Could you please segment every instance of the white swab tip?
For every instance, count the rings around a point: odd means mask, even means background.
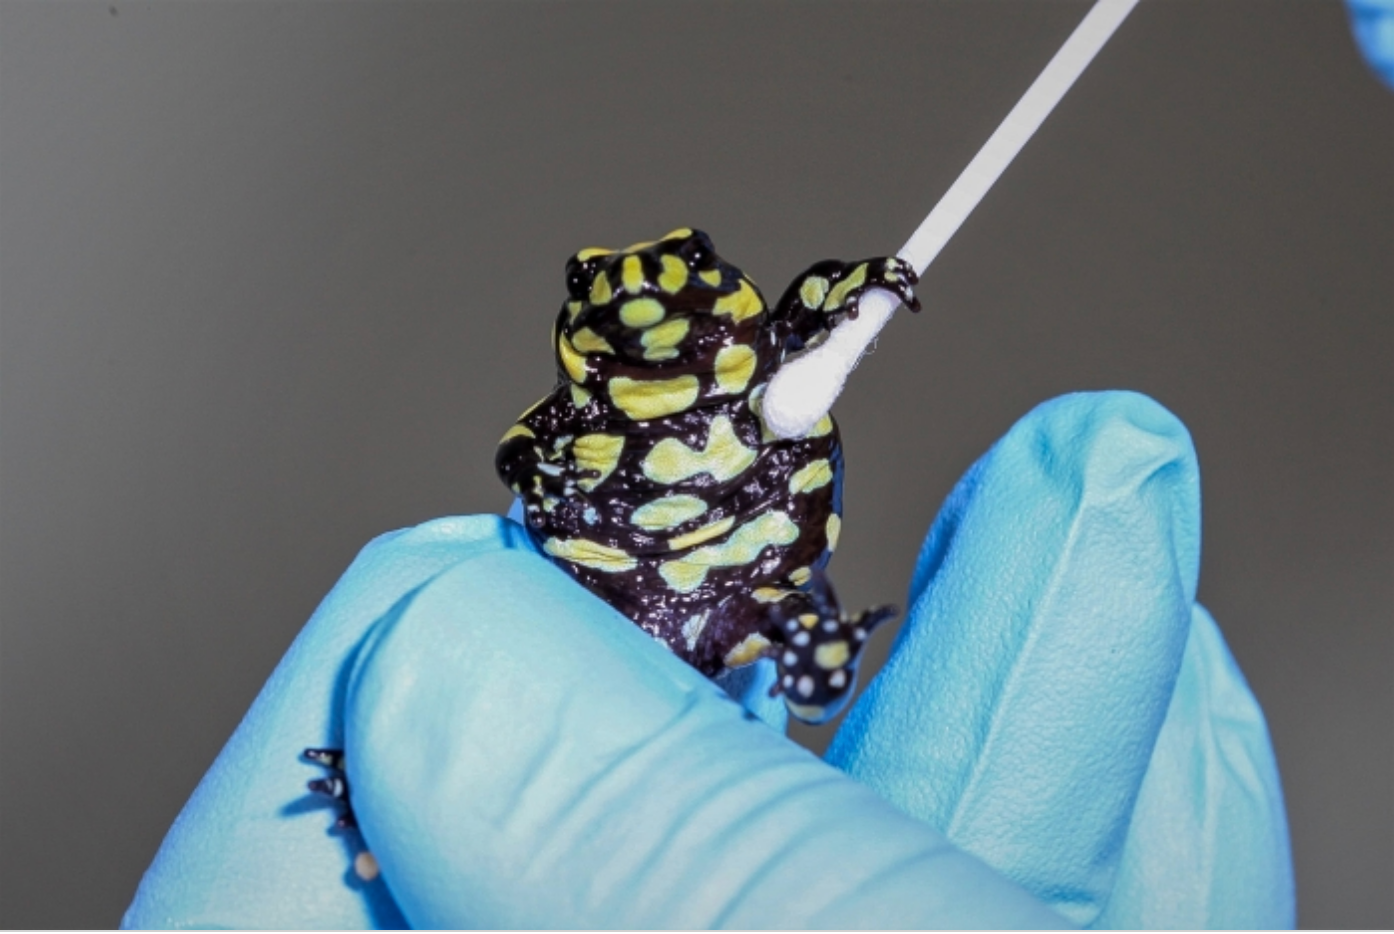
[[[847,373],[832,371],[815,353],[784,365],[772,379],[763,402],[762,413],[765,423],[774,434],[785,439],[804,437],[831,407],[845,385]]]

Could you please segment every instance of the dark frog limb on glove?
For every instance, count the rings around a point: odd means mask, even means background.
[[[844,614],[822,574],[841,533],[843,456],[836,423],[826,416],[801,438],[777,439],[760,418],[760,397],[785,357],[821,340],[839,321],[856,316],[859,298],[872,287],[890,290],[916,311],[915,272],[898,258],[819,262],[797,278],[771,310],[750,278],[718,255],[706,233],[681,228],[659,240],[618,250],[583,249],[565,265],[568,293],[552,333],[559,382],[553,392],[527,411],[502,438],[496,460],[499,475],[523,503],[525,524],[534,542],[564,570],[698,670],[711,677],[771,657],[779,670],[772,690],[783,693],[794,717],[820,723],[838,712],[853,690],[857,662],[870,630],[895,614],[889,607]]]

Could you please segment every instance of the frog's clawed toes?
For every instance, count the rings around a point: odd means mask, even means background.
[[[331,770],[331,774],[326,777],[309,781],[306,785],[311,792],[323,795],[342,803],[344,809],[334,825],[340,829],[357,827],[357,821],[350,802],[349,786],[344,769],[344,755],[342,750],[334,749],[308,748],[301,753],[305,759]]]
[[[920,312],[921,303],[913,290],[919,280],[918,274],[910,263],[898,257],[889,257],[879,262],[868,261],[869,270],[864,288],[856,294],[858,301],[866,288],[881,288],[895,293],[912,312]]]

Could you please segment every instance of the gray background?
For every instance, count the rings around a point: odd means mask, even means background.
[[[115,2],[0,5],[0,535],[0,743],[0,925],[113,926],[171,820],[302,623],[360,546],[377,533],[444,514],[499,510],[507,499],[491,468],[495,439],[552,380],[547,338],[566,256],[583,245],[619,245],[696,224],[773,294],[812,260],[894,251],[1083,16],[1084,3],[150,4]],[[1152,394],[1188,422],[1199,450],[1206,493],[1202,591],[1269,716],[1289,803],[1303,925],[1394,926],[1391,465],[1394,100],[1355,57],[1341,6],[1315,3],[1148,3],[1144,2],[925,277],[925,315],[898,318],[839,405],[849,459],[845,541],[832,570],[849,604],[901,599],[918,543],[953,480],[1032,405],[1068,390],[1125,386]],[[800,731],[818,749],[827,731]]]

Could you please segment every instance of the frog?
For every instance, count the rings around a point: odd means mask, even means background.
[[[772,377],[787,360],[820,344],[842,320],[857,317],[860,298],[873,288],[891,291],[912,311],[919,311],[915,268],[899,257],[816,262],[792,281],[772,308],[752,279],[718,254],[708,234],[682,227],[660,238],[620,249],[586,248],[565,262],[566,297],[553,325],[551,343],[558,371],[554,388],[505,431],[495,454],[496,471],[521,504],[524,524],[533,543],[556,565],[690,665],[714,679],[768,657],[777,667],[771,695],[782,695],[791,716],[814,725],[837,715],[854,690],[858,661],[872,631],[897,613],[891,605],[850,613],[842,609],[825,571],[841,535],[844,458],[837,423],[826,414],[802,437],[779,438],[763,420],[760,403]]]
[[[523,524],[535,547],[568,575],[698,671],[714,680],[768,658],[776,665],[770,696],[782,696],[791,716],[808,724],[824,723],[840,711],[854,691],[858,664],[871,633],[898,612],[888,604],[850,613],[842,609],[825,569],[841,537],[844,460],[838,426],[828,413],[801,437],[779,438],[764,421],[760,401],[782,363],[821,344],[841,321],[857,317],[860,298],[872,289],[886,289],[917,313],[917,272],[900,257],[819,261],[797,276],[772,308],[752,279],[718,255],[710,237],[701,230],[681,227],[660,238],[619,249],[586,248],[565,263],[566,297],[552,327],[551,345],[557,366],[555,388],[520,416],[497,444],[494,467],[521,506]],[[308,783],[311,791],[339,802],[338,829],[356,828],[342,749],[311,748],[301,755],[330,773]]]

